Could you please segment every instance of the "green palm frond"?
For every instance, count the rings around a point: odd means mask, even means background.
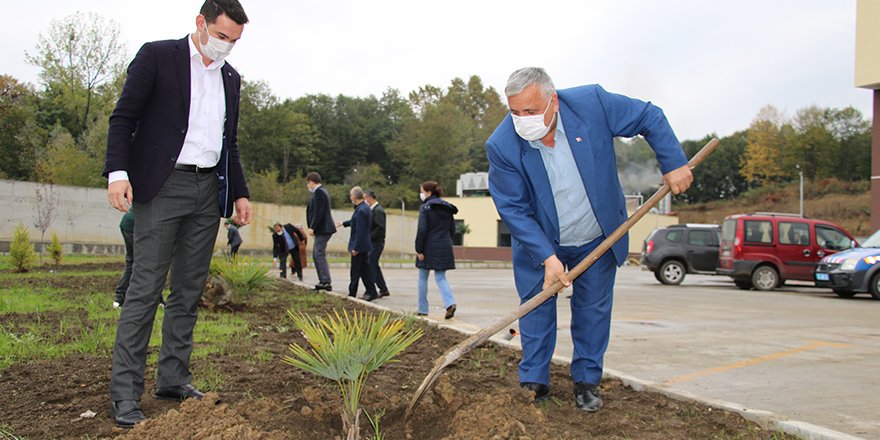
[[[370,314],[360,311],[350,313],[344,309],[341,316],[337,310],[331,315],[316,319],[304,314],[288,310],[288,314],[301,331],[307,342],[307,347],[296,344],[290,344],[289,349],[292,355],[283,357],[284,362],[307,372],[332,380],[338,384],[343,400],[345,417],[356,419],[364,385],[369,374],[387,363],[422,336],[422,329],[405,330],[405,322],[385,312],[378,314]]]

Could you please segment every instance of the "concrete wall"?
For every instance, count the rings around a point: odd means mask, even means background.
[[[874,0],[857,0],[856,27],[855,82],[856,87],[875,89],[880,88],[880,1]]]
[[[56,218],[47,231],[45,241],[49,241],[52,233],[56,233],[68,252],[107,253],[119,253],[123,244],[118,225],[122,214],[109,206],[106,189],[45,185],[27,182],[0,180],[0,206],[5,208],[0,216],[0,252],[8,252],[8,244],[12,239],[16,225],[23,224],[30,230],[32,242],[40,240],[40,232],[34,225],[37,214],[37,190],[44,194],[51,190],[58,200]],[[287,223],[305,223],[305,207],[253,203],[254,221],[240,230],[244,243],[241,250],[245,252],[256,251],[271,252],[272,246],[271,234],[268,228],[276,222]],[[392,258],[404,253],[408,257],[414,253],[414,239],[417,226],[417,218],[389,215],[385,257]],[[329,242],[328,251],[335,253],[346,253],[350,229],[342,228]],[[351,215],[350,204],[342,205],[337,201],[337,206],[347,208],[333,210],[333,217],[338,221],[347,220]],[[215,248],[224,249],[226,245],[226,229],[220,224]]]

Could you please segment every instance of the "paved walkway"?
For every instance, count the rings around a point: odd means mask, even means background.
[[[606,372],[629,380],[633,384],[734,409],[758,421],[795,420],[774,425],[807,438],[851,438],[880,439],[880,302],[867,296],[843,301],[828,291],[795,284],[774,292],[740,291],[724,277],[689,276],[680,287],[664,286],[655,281],[652,274],[629,266],[618,271],[611,339],[606,357]],[[459,307],[454,319],[444,320],[442,302],[432,276],[429,283],[430,319],[467,332],[474,331],[513,311],[518,305],[511,269],[458,269],[447,274]],[[417,278],[416,269],[383,269],[392,295],[373,302],[392,310],[415,313]],[[558,300],[559,326],[557,353],[562,359],[571,356],[569,301]],[[348,268],[338,267],[331,269],[336,293],[348,292]],[[313,285],[317,281],[313,267],[306,270],[304,284]]]

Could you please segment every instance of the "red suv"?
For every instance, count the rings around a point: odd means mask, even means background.
[[[772,290],[788,280],[812,281],[814,269],[821,258],[857,246],[855,239],[841,227],[828,221],[806,218],[793,214],[767,213],[752,213],[728,216],[723,222],[722,227],[718,274],[731,276],[738,288],[745,289]]]

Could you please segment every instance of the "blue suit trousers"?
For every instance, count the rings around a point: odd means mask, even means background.
[[[603,358],[609,341],[614,282],[617,268],[613,253],[607,252],[572,283],[570,304],[572,317],[571,324],[571,334],[574,348],[571,365],[572,381],[599,384],[602,376]],[[519,320],[523,356],[518,369],[520,382],[550,384],[550,362],[555,350],[557,326],[557,296],[554,296]],[[569,270],[575,266],[600,244],[604,236],[578,247],[558,247],[557,256]],[[542,291],[543,285],[539,284],[521,300],[522,304]]]

